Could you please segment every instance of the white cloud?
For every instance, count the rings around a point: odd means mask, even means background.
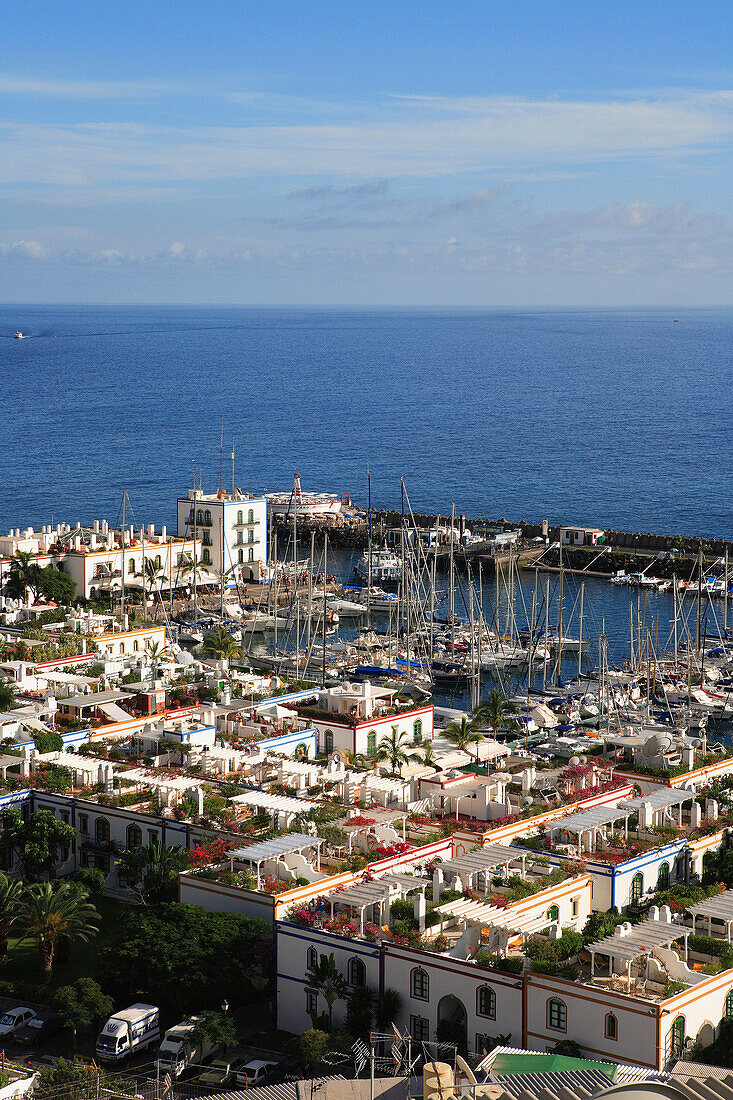
[[[272,176],[361,178],[432,177],[498,173],[513,168],[599,163],[621,158],[687,154],[720,146],[733,136],[733,93],[723,91],[631,100],[581,101],[548,101],[500,98],[473,100],[426,99],[398,101],[392,105],[390,117],[287,125],[268,123],[223,127],[160,127],[123,123],[51,125],[3,122],[0,137],[8,149],[0,161],[0,183],[52,183],[70,186],[143,184]]]
[[[0,94],[20,96],[38,96],[48,99],[136,99],[167,94],[174,94],[183,90],[177,86],[151,82],[52,80],[20,77],[8,74],[0,74]]]

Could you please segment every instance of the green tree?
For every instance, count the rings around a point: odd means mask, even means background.
[[[401,1005],[401,996],[397,990],[390,988],[386,988],[378,996],[375,1008],[375,1020],[376,1026],[379,1031],[385,1031],[391,1028],[392,1022],[396,1020],[399,1016]]]
[[[59,569],[49,566],[40,570],[37,578],[40,594],[45,600],[54,602],[63,606],[69,606],[75,602],[77,593],[76,584],[71,578]]]
[[[383,736],[378,743],[373,759],[378,762],[388,762],[392,776],[400,774],[402,767],[419,758],[417,753],[408,751],[405,744],[407,735],[399,732],[397,726],[393,726],[390,733]]]
[[[187,851],[179,846],[165,847],[158,841],[154,841],[147,846],[123,852],[116,864],[119,873],[140,903],[144,905],[156,905],[175,900],[177,895],[178,873],[189,865],[189,859]]]
[[[24,887],[20,881],[11,878],[0,872],[0,962],[4,963],[7,961],[8,941],[11,934],[19,923],[21,916],[21,903]]]
[[[231,1016],[221,1012],[205,1010],[197,1014],[197,1020],[192,1033],[192,1037],[196,1042],[205,1041],[221,1046],[225,1051],[236,1044],[237,1038],[235,1025]]]
[[[105,883],[105,875],[99,868],[91,867],[85,867],[76,871],[73,877],[73,881],[86,891],[90,899],[94,902],[101,896]]]
[[[314,1067],[320,1064],[331,1049],[331,1036],[324,1031],[316,1028],[307,1029],[299,1036],[295,1036],[288,1042],[287,1049],[289,1054],[296,1058],[306,1071],[312,1071]]]
[[[43,1067],[40,1071],[39,1082],[34,1091],[34,1100],[58,1100],[59,1096],[66,1100],[97,1100],[103,1088],[106,1092],[134,1095],[136,1083],[134,1079],[111,1075],[89,1063],[59,1058],[50,1065]]]
[[[452,721],[445,728],[443,732],[444,737],[448,740],[460,751],[469,751],[469,746],[473,744],[477,746],[483,739],[482,734],[476,730],[475,726],[463,715],[459,721]],[[478,750],[475,757],[478,761]]]
[[[327,1007],[329,1030],[332,1031],[332,1022],[333,1008],[336,1002],[345,998],[347,990],[346,980],[336,965],[334,954],[321,954],[315,964],[309,967],[305,975],[305,988],[316,993],[325,1000]]]
[[[16,705],[16,690],[13,684],[0,679],[0,712],[6,712],[12,710]]]
[[[58,860],[60,847],[70,846],[76,838],[76,831],[73,826],[57,819],[51,811],[41,809],[24,821],[18,809],[10,807],[0,811],[0,822],[3,834],[17,852],[26,878],[33,882],[37,881],[43,876],[53,877]]]
[[[51,730],[40,730],[33,733],[34,744],[37,751],[41,754],[63,751],[64,745],[62,736],[59,732]]]
[[[205,636],[202,647],[202,655],[205,656],[226,659],[232,658],[238,654],[238,648],[232,636],[220,626],[215,632]]]
[[[118,942],[102,949],[98,966],[99,980],[119,1002],[128,1004],[140,999],[159,1005],[161,1010],[178,1013],[218,1008],[225,997],[235,1009],[253,987],[261,989],[269,972],[272,944],[272,929],[264,921],[241,914],[208,912],[196,906],[171,903],[152,908],[131,907],[122,914]]]
[[[552,1053],[568,1057],[579,1058],[583,1057],[580,1045],[575,1041],[571,1039],[564,1039],[556,1043],[553,1049]]]
[[[105,994],[97,982],[88,977],[82,977],[72,984],[59,987],[54,998],[54,1006],[63,1024],[71,1030],[74,1051],[77,1045],[77,1033],[79,1029],[98,1029],[100,1021],[111,1015],[114,1005],[112,998]]]
[[[434,768],[438,767],[435,757],[435,751],[432,741],[427,741],[422,745],[419,758],[423,764]]]
[[[43,977],[47,980],[51,976],[55,952],[60,939],[69,942],[76,940],[87,941],[98,932],[99,914],[85,894],[69,882],[44,882],[31,884],[25,892],[22,904],[22,921],[28,937],[37,939]]]

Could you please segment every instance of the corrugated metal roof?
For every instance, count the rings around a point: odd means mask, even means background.
[[[680,1060],[676,1064],[670,1073],[670,1077],[676,1080],[680,1078],[710,1078],[720,1080],[724,1080],[731,1076],[732,1072],[730,1069],[713,1065],[708,1065],[701,1063],[684,1061]]]
[[[297,1082],[293,1081],[273,1085],[256,1087],[245,1091],[235,1091],[203,1096],[200,1100],[297,1100]]]
[[[565,1096],[571,1094],[579,1097],[592,1096],[612,1083],[607,1074],[597,1069],[584,1070],[569,1070],[553,1072],[522,1073],[492,1078],[505,1092],[508,1096],[521,1100],[528,1094],[537,1095],[542,1090],[552,1094],[556,1093]]]

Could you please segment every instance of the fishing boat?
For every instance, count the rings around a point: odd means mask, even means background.
[[[371,555],[367,553],[361,556],[355,567],[355,571],[358,576],[369,583],[375,580],[383,583],[399,581],[402,570],[401,561],[395,554],[386,549],[372,551]]]

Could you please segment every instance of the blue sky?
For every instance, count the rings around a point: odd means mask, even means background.
[[[733,171],[733,23],[730,3],[581,0],[498,2],[260,2],[26,2],[4,23],[0,89],[0,299],[8,301],[518,306],[528,305],[729,304],[733,301]]]

